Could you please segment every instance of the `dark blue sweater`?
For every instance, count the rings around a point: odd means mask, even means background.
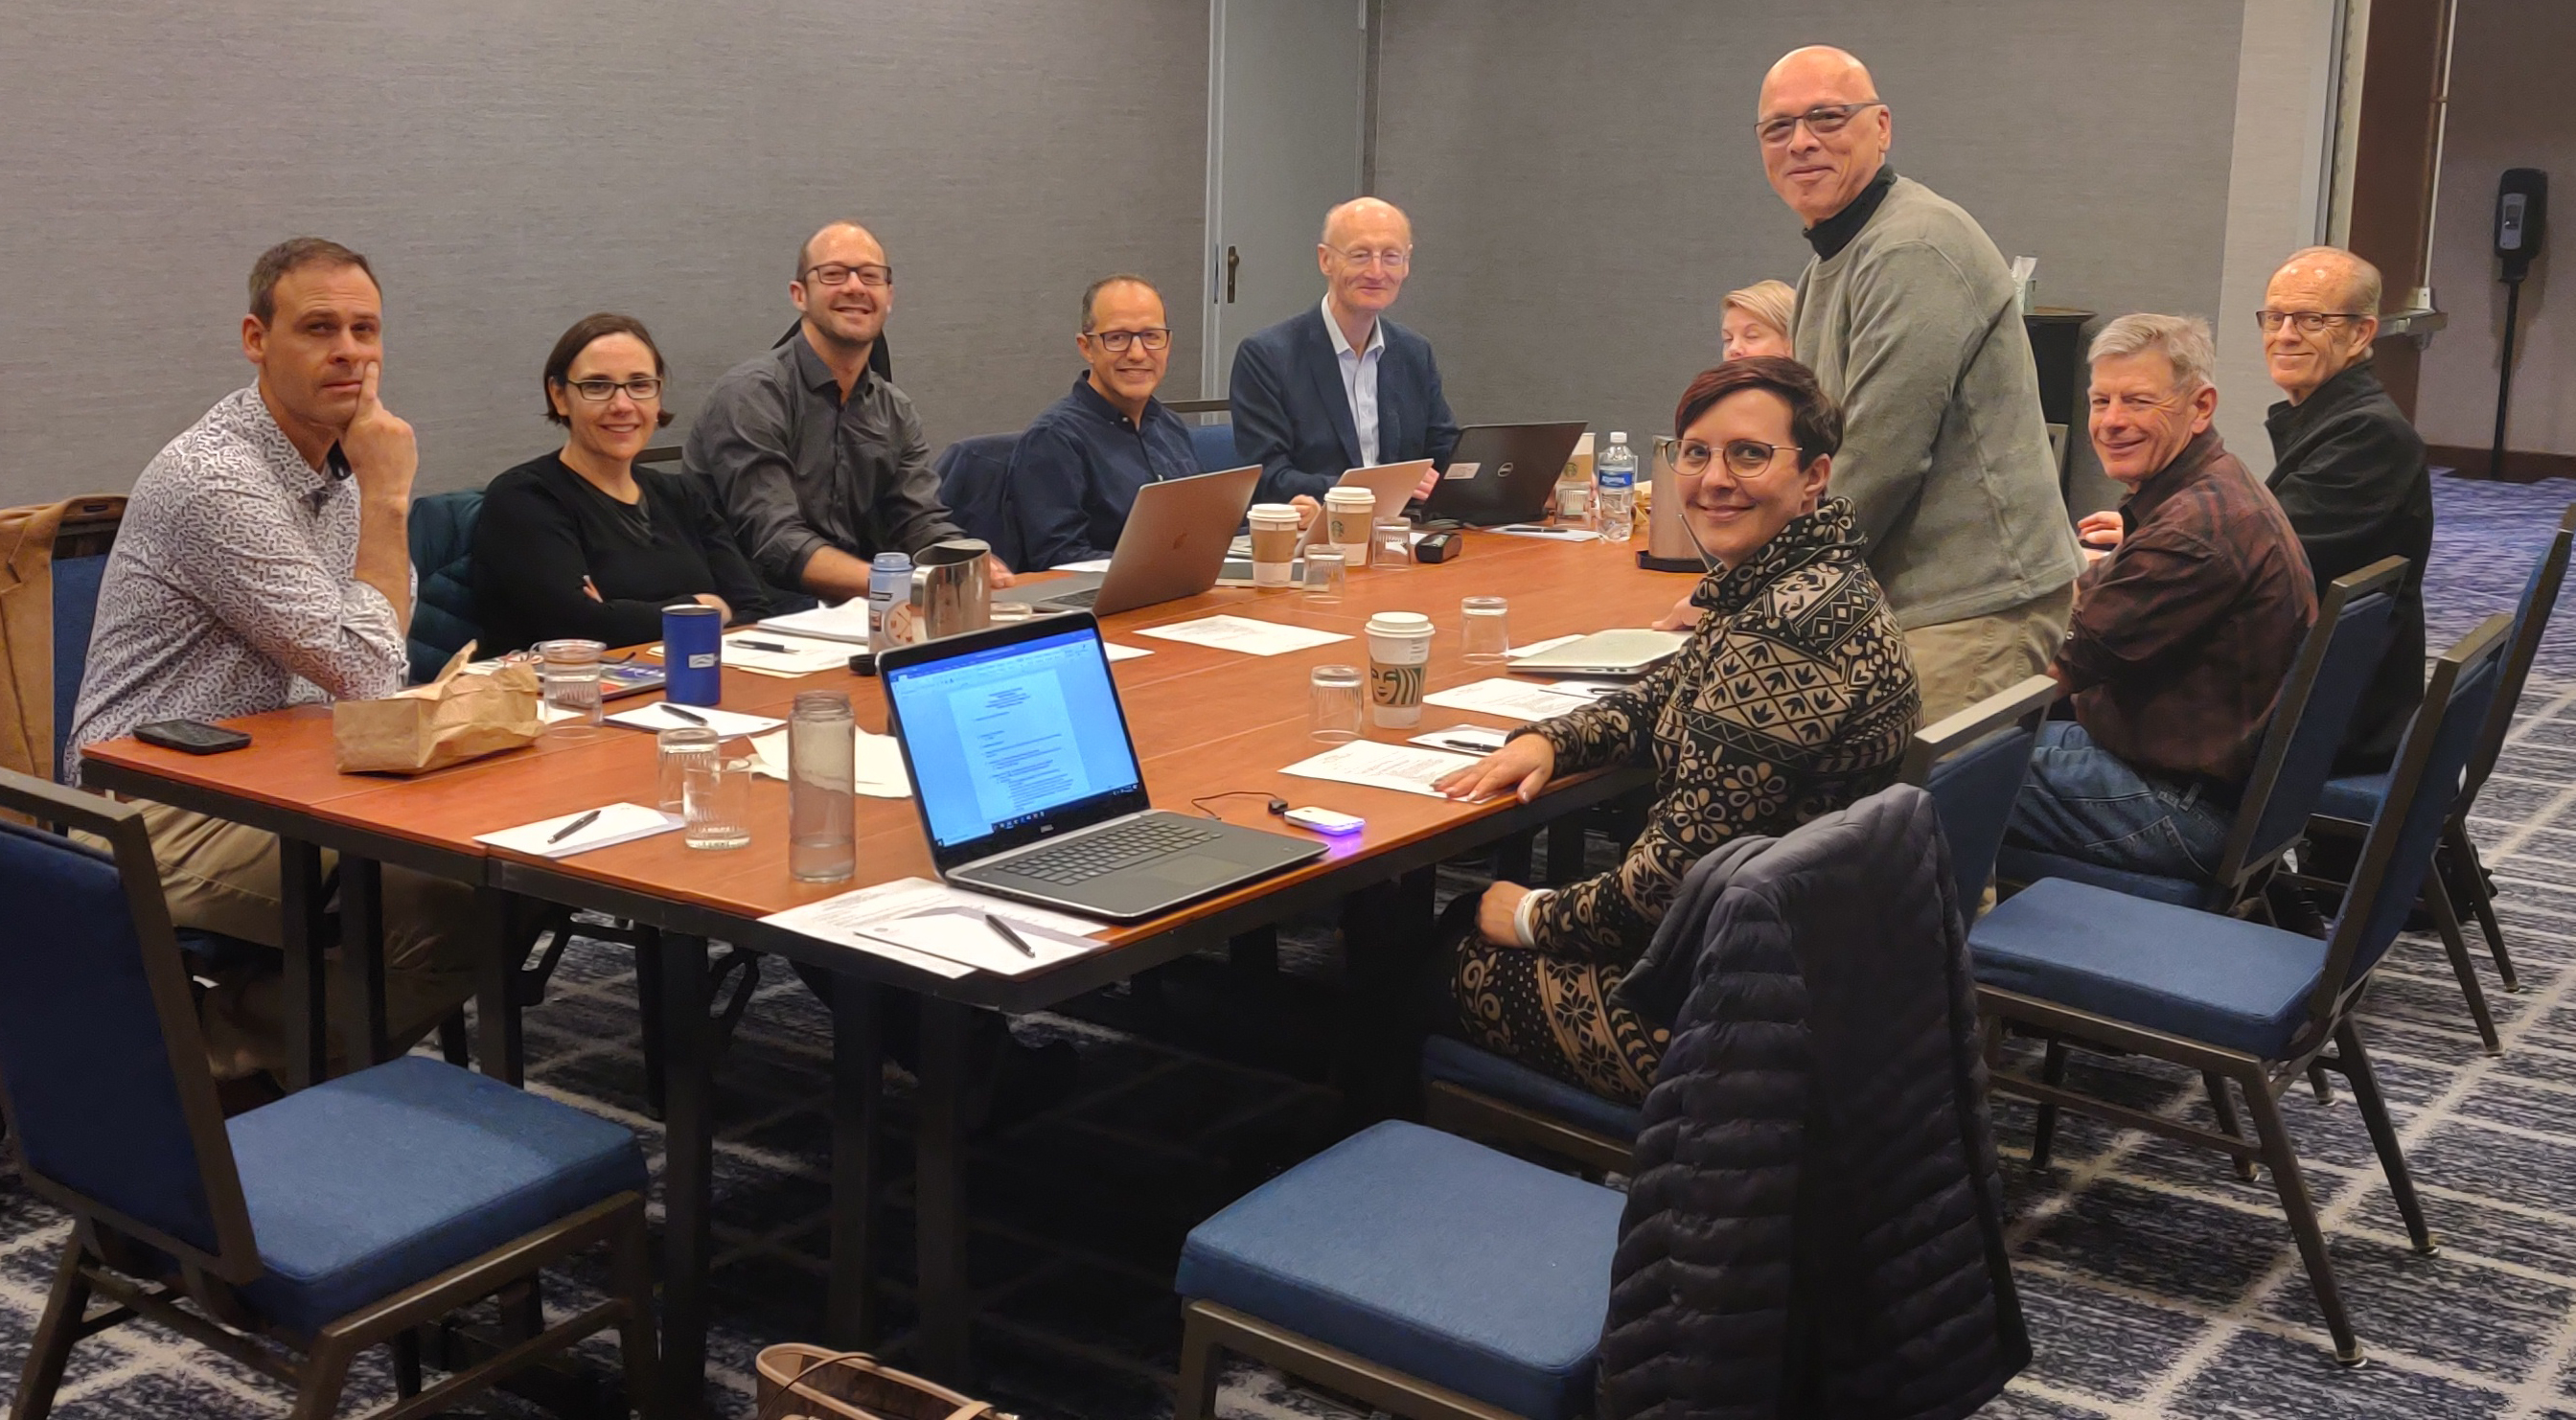
[[[1148,400],[1141,424],[1132,423],[1090,385],[1087,373],[1076,379],[1069,393],[1040,414],[1022,434],[1013,452],[1007,480],[1011,510],[1021,535],[1026,570],[1041,570],[1066,563],[1107,557],[1112,553],[1140,488],[1149,483],[1194,476],[1200,471],[1188,427],[1157,400]]]

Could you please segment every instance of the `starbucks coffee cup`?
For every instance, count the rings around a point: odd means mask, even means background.
[[[1290,585],[1300,528],[1297,510],[1291,505],[1283,503],[1252,504],[1248,512],[1252,548],[1253,582],[1258,587],[1284,587]]]
[[[1410,728],[1420,723],[1433,625],[1428,615],[1411,612],[1381,612],[1365,623],[1370,663],[1370,701],[1373,724],[1387,728]]]
[[[1322,516],[1327,520],[1323,538],[1343,550],[1348,565],[1355,569],[1368,566],[1376,496],[1364,487],[1337,487],[1327,491]]]

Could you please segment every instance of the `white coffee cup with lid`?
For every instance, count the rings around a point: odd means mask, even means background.
[[[1427,676],[1427,662],[1434,629],[1429,615],[1413,612],[1391,611],[1374,614],[1365,625],[1369,656],[1369,698],[1373,723],[1382,728],[1409,728],[1420,724]]]
[[[1297,509],[1288,503],[1259,503],[1251,506],[1247,515],[1250,529],[1253,582],[1258,587],[1284,587],[1290,585],[1300,529]]]
[[[1323,515],[1326,520],[1324,539],[1342,549],[1350,567],[1357,569],[1368,566],[1376,498],[1366,487],[1338,486],[1327,491]]]

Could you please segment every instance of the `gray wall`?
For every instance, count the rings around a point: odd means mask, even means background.
[[[1761,75],[1782,52],[1805,42],[1839,43],[1868,61],[1897,119],[1893,163],[1976,213],[2004,253],[2039,257],[2038,301],[2115,313],[2144,309],[2215,315],[2220,291],[2243,0],[2159,0],[2154,4],[2068,4],[2061,0],[1952,0],[1938,5],[1822,0],[1790,8],[1677,0],[1609,6],[1529,0],[1386,0],[1375,190],[1410,210],[1417,230],[1416,268],[1397,316],[1436,341],[1451,402],[1462,420],[1583,416],[1599,427],[1667,433],[1672,405],[1691,375],[1716,359],[1722,293],[1769,275],[1793,280],[1808,255],[1795,218],[1766,185],[1751,127]],[[2077,502],[2107,505],[2111,486],[2088,473]]]
[[[421,432],[424,491],[477,483],[556,442],[539,415],[538,369],[560,330],[591,309],[622,309],[646,319],[671,357],[678,431],[721,370],[766,346],[793,316],[784,295],[796,244],[824,219],[856,213],[878,231],[899,274],[889,341],[934,443],[1020,425],[1070,382],[1075,299],[1092,276],[1132,268],[1194,306],[1202,222],[1208,34],[1205,0],[942,0],[792,0],[778,5],[369,0],[231,0],[194,24],[143,0],[35,0],[10,6],[0,76],[0,505],[127,487],[146,460],[218,396],[250,379],[236,339],[247,267],[265,244],[299,232],[332,236],[370,254],[387,289],[387,403]],[[1197,320],[1176,319],[1175,371],[1195,369]]]

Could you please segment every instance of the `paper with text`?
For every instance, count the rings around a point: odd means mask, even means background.
[[[1525,721],[1543,720],[1581,709],[1591,703],[1588,697],[1571,695],[1497,676],[1424,696],[1425,705],[1490,714]]]
[[[1356,740],[1283,768],[1282,774],[1441,797],[1432,784],[1441,777],[1476,763],[1478,756],[1408,745]]]
[[[1227,615],[1216,615],[1164,626],[1140,629],[1138,635],[1268,657],[1353,639],[1346,634],[1326,632]]]

